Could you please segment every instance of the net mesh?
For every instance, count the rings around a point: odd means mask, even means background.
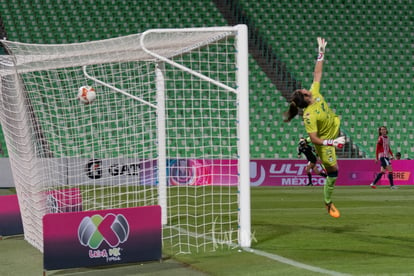
[[[166,209],[167,220],[164,226],[164,248],[182,253],[214,249],[221,245],[237,244],[238,236],[238,135],[238,99],[237,95],[235,34],[228,31],[204,31],[165,32],[160,31],[146,35],[141,34],[102,41],[62,45],[36,45],[2,41],[12,55],[1,57],[0,69],[1,79],[1,120],[7,144],[20,205],[26,240],[42,251],[42,217],[48,213],[132,207],[159,204],[161,183],[166,183]],[[79,87],[90,85],[96,90],[97,98],[92,104],[84,105],[76,98]],[[164,102],[159,104],[156,68],[161,68],[163,74]],[[160,160],[167,163],[165,179],[158,172]],[[148,51],[166,58],[172,63],[162,62]],[[159,150],[160,139],[164,139],[165,149]],[[160,133],[160,118],[166,125]],[[176,63],[188,69],[177,68]],[[164,106],[163,112],[159,113],[160,106]]]

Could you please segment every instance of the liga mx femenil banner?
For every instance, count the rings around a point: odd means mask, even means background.
[[[44,256],[44,269],[48,270],[65,269],[70,268],[122,264],[143,261],[161,260],[162,242],[161,210],[160,206],[144,206],[140,207],[113,209],[94,211],[74,212],[51,214],[46,214],[43,218]]]

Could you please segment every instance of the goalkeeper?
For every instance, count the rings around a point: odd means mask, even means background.
[[[305,128],[311,141],[314,145],[317,153],[328,175],[324,187],[324,201],[329,215],[336,218],[340,217],[340,212],[334,205],[331,198],[338,175],[338,167],[336,153],[336,148],[342,148],[345,143],[345,137],[338,137],[340,126],[340,119],[329,107],[323,96],[320,93],[320,83],[322,76],[324,56],[327,43],[323,38],[317,37],[319,52],[315,66],[313,80],[310,90],[304,89],[295,90],[292,94],[288,111],[284,112],[284,121],[289,122],[299,113],[299,109],[303,109],[303,119]]]

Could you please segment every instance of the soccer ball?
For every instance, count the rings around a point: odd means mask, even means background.
[[[80,102],[87,105],[87,104],[91,104],[96,98],[96,94],[95,89],[90,86],[83,86],[79,88],[79,89],[77,98],[81,101]]]

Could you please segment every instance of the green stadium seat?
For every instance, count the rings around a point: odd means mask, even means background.
[[[369,139],[363,129],[357,133],[358,127],[368,128],[385,121],[388,117],[376,115],[378,111],[374,106],[384,102],[383,94],[392,91],[392,97],[387,96],[385,100],[394,105],[386,111],[399,123],[410,118],[414,99],[410,94],[412,90],[412,38],[411,7],[408,2],[400,1],[394,5],[379,5],[371,1],[363,1],[368,8],[364,9],[357,8],[361,1],[337,4],[325,3],[322,8],[320,3],[309,1],[255,1],[241,0],[240,5],[261,34],[264,35],[278,55],[286,62],[291,73],[307,87],[312,81],[313,60],[315,56],[311,50],[315,36],[321,34],[329,38],[327,61],[322,86],[326,97],[343,117],[356,111],[370,115],[369,123],[354,127],[358,137],[351,137],[357,144]],[[25,42],[48,43],[77,42],[105,38],[142,31],[156,27],[184,27],[206,25],[228,25],[218,12],[212,1],[204,1],[199,5],[190,5],[185,1],[155,1],[126,1],[124,6],[112,1],[103,1],[98,4],[86,1],[0,0],[0,10],[10,40],[19,40]],[[290,155],[292,145],[287,142],[276,146],[272,144],[262,148],[256,130],[279,135],[279,128],[283,128],[285,138],[297,137],[297,132],[303,132],[300,119],[288,124],[282,123],[280,114],[287,109],[286,99],[276,89],[255,61],[250,57],[250,90],[251,132],[255,134],[252,138],[252,157],[269,156],[285,157]],[[402,128],[395,128],[396,134],[403,140],[406,134]],[[392,48],[378,48],[376,44],[385,45],[392,40]],[[272,122],[266,129],[262,129],[262,122]],[[343,119],[341,124],[347,128],[351,123]],[[319,20],[313,20],[320,15],[324,23],[322,28]],[[350,97],[341,94],[349,94],[353,91],[360,93]],[[394,39],[389,40],[388,33],[393,34]],[[305,13],[308,17],[297,16]],[[382,73],[392,71],[391,75]],[[348,24],[343,24],[343,20],[347,20]],[[401,17],[406,24],[401,24]],[[111,20],[115,16],[118,20]]]

